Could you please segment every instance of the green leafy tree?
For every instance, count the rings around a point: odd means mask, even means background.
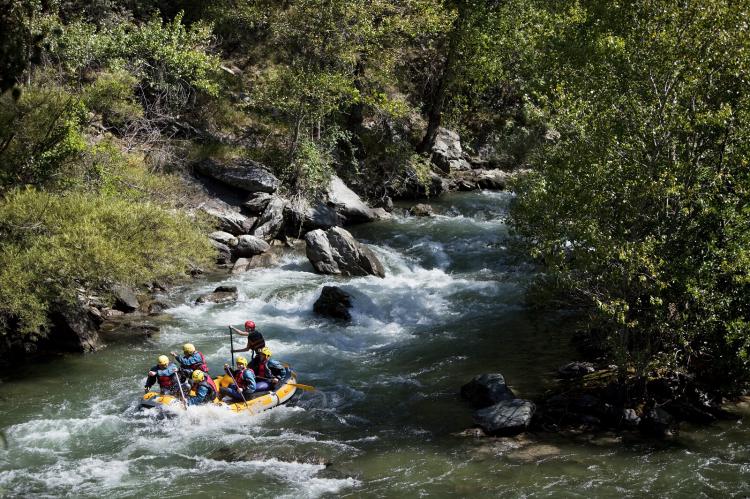
[[[589,314],[589,328],[601,334],[622,368],[635,367],[640,376],[659,366],[691,371],[727,390],[741,389],[750,374],[748,363],[750,332],[748,325],[750,217],[748,206],[750,143],[749,58],[748,3],[724,1],[684,4],[661,0],[611,4],[588,2],[548,8],[549,29],[536,47],[545,56],[538,60],[534,78],[528,78],[530,95],[555,131],[534,158],[535,171],[517,185],[518,199],[513,212],[515,227],[548,270],[543,279],[546,286],[554,286],[573,304]]]

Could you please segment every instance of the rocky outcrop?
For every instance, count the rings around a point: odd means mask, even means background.
[[[262,214],[256,223],[256,227],[253,232],[254,235],[266,241],[270,241],[278,235],[284,223],[284,208],[286,203],[282,198],[276,197],[272,197],[267,204]]]
[[[53,306],[49,316],[51,330],[47,336],[40,341],[38,350],[61,352],[89,352],[97,350],[101,346],[98,331],[98,326],[91,316],[86,305],[80,302],[73,304],[57,304]]]
[[[114,299],[114,304],[113,308],[127,313],[132,312],[138,309],[140,305],[135,293],[131,288],[125,286],[117,285],[112,288],[112,292]]]
[[[213,292],[202,295],[197,298],[195,302],[196,304],[211,303],[228,303],[235,302],[238,298],[238,291],[236,286],[218,286]]]
[[[487,407],[503,401],[510,400],[516,398],[512,390],[508,387],[502,374],[495,373],[477,375],[468,383],[462,386],[461,391],[461,396],[470,402],[474,407],[481,408]]]
[[[502,170],[482,169],[474,169],[476,170],[457,171],[451,173],[451,178],[454,182],[457,190],[463,191],[480,189],[497,190],[505,190],[509,180],[513,174]]]
[[[253,235],[243,235],[238,237],[238,243],[236,247],[232,249],[234,259],[243,257],[246,258],[261,254],[266,252],[270,249],[270,245],[262,239]]]
[[[335,286],[324,286],[319,297],[313,305],[313,309],[316,314],[324,316],[347,321],[351,320],[351,315],[349,310],[352,306],[350,295],[339,288]]]
[[[333,175],[327,189],[327,205],[333,207],[339,218],[339,225],[347,225],[368,222],[375,220],[372,209],[367,206],[356,193],[349,188],[340,178]]]
[[[212,239],[210,241],[211,245],[215,248],[217,252],[216,261],[219,264],[226,264],[232,262],[232,251],[230,247],[222,243]]]
[[[334,227],[325,232],[320,229],[308,232],[305,236],[306,248],[306,254],[318,273],[349,276],[356,276],[375,275],[381,277],[385,277],[385,271],[383,265],[369,248],[357,242],[349,232],[339,227]]]
[[[444,173],[448,173],[457,170],[470,170],[471,166],[464,154],[459,136],[456,132],[440,127],[433,146],[431,159],[433,164]]]
[[[473,415],[474,422],[479,425],[486,434],[493,436],[510,436],[518,434],[526,430],[530,426],[536,407],[534,403],[530,401],[522,399],[509,399],[482,409],[477,410]]]
[[[196,165],[196,169],[202,174],[235,188],[250,192],[259,192],[274,193],[278,188],[280,184],[279,180],[265,167],[259,163],[246,159],[238,159],[225,162],[220,162],[213,159],[207,159],[200,162]]]
[[[250,218],[230,209],[221,209],[206,207],[201,209],[207,214],[216,220],[216,224],[220,231],[226,232],[232,235],[237,236],[251,233],[256,222],[256,218]]]
[[[319,229],[327,229],[339,224],[339,218],[334,208],[326,205],[320,201],[312,203],[303,198],[298,198],[286,204],[284,213],[286,233],[292,236],[297,237],[309,231]]]
[[[221,231],[215,231],[210,234],[209,238],[215,241],[223,244],[230,248],[236,246],[238,242],[237,238],[232,234],[227,232]]]
[[[246,201],[242,205],[242,210],[252,215],[259,215],[263,213],[267,205],[274,197],[273,195],[265,192],[258,192],[254,193],[251,193]]]

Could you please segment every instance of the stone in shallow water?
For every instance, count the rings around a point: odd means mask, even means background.
[[[518,434],[526,430],[529,426],[536,408],[535,404],[530,401],[522,399],[512,399],[503,401],[491,406],[475,411],[473,416],[476,423],[488,434],[494,436],[505,436]]]
[[[474,407],[481,408],[489,406],[505,400],[515,399],[515,395],[507,385],[502,374],[498,373],[485,373],[475,377],[468,383],[462,386],[461,391],[461,396],[470,402]]]

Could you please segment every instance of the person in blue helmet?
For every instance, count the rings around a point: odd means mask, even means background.
[[[177,376],[178,368],[174,363],[171,363],[166,355],[160,355],[157,360],[157,365],[151,368],[148,373],[148,377],[144,388],[147,393],[158,380],[161,394],[170,394],[177,393],[179,389],[178,386],[179,381]]]
[[[192,387],[191,387],[195,394],[195,395],[188,398],[187,405],[200,405],[212,402],[217,397],[217,388],[214,382],[209,375],[200,370],[196,369],[191,373]]]
[[[256,392],[271,390],[277,386],[281,379],[287,376],[288,370],[280,363],[271,359],[272,352],[269,347],[264,347],[258,353],[251,362],[250,367],[255,374],[256,380]]]
[[[225,370],[228,370],[234,379],[234,383],[228,387],[221,388],[221,394],[231,397],[235,401],[245,401],[252,397],[252,395],[256,388],[256,381],[254,373],[248,366],[248,362],[246,358],[242,356],[238,356],[236,360],[237,369],[231,369],[229,365],[225,363]]]

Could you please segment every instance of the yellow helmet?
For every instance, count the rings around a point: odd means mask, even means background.
[[[241,364],[247,367],[248,363],[247,359],[243,356],[238,356],[236,359],[236,364],[239,365]]]
[[[169,358],[165,355],[160,355],[157,360],[157,364],[160,366],[165,367],[169,364]]]
[[[272,356],[272,353],[270,349],[271,348],[265,347],[259,352],[269,358]]]
[[[192,374],[192,380],[197,381],[203,381],[205,377],[203,371],[199,370],[194,370]]]
[[[196,349],[192,343],[187,343],[183,345],[183,351],[186,355],[190,355],[194,353],[195,353]]]

